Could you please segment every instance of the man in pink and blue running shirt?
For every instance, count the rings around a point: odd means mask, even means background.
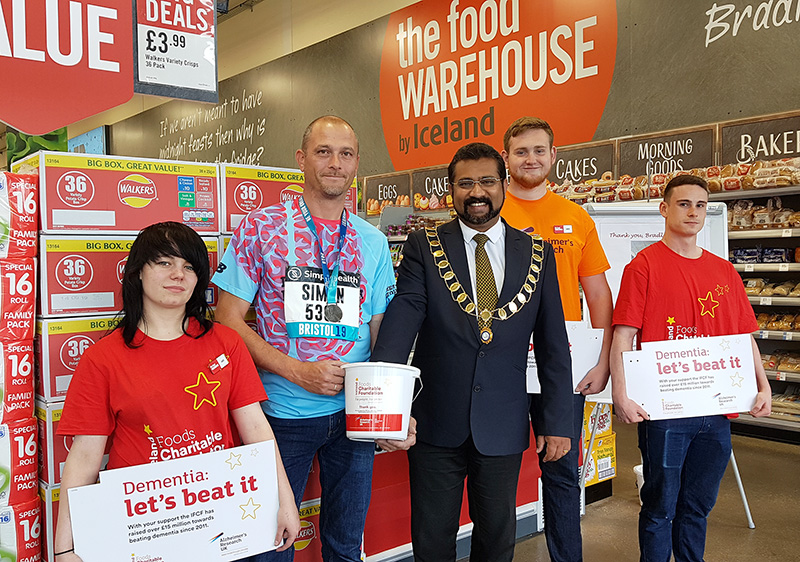
[[[255,362],[270,400],[261,405],[272,425],[298,507],[302,498],[314,455],[318,455],[322,488],[320,526],[323,558],[327,561],[360,561],[362,535],[370,497],[374,444],[346,439],[343,363],[367,361],[383,314],[396,289],[393,268],[386,238],[380,231],[344,208],[346,194],[356,175],[359,159],[358,139],[349,123],[335,116],[322,116],[309,125],[295,158],[306,179],[302,197],[248,213],[236,229],[213,281],[221,290],[215,318],[236,330],[243,338]],[[258,332],[252,331],[243,320],[252,303],[256,308]],[[292,549],[281,553],[267,553],[258,560],[292,560]]]

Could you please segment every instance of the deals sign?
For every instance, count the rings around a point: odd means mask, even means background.
[[[85,562],[104,562],[110,560],[129,560],[159,562],[235,560],[274,549],[273,540],[277,531],[278,491],[274,440],[166,461],[103,471],[98,484],[69,489],[69,505],[73,528],[75,552]]]
[[[41,135],[127,102],[133,96],[132,18],[130,4],[116,0],[88,0],[80,2],[70,2],[43,0],[0,0],[0,59],[2,63],[3,86],[0,90],[0,120],[19,130],[32,135]]]
[[[590,141],[600,120],[608,96],[615,65],[617,41],[617,16],[615,0],[576,0],[568,2],[526,2],[522,0],[425,0],[391,14],[383,46],[380,74],[380,103],[384,138],[395,169],[402,170],[449,162],[456,147],[468,142],[483,141],[500,149],[505,128],[518,117],[531,113],[546,118],[557,133],[559,145]]]
[[[216,13],[214,0],[136,0],[136,37],[137,43],[135,92],[173,97],[218,103],[217,59],[216,54]]]

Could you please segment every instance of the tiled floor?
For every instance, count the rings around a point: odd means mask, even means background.
[[[733,446],[756,527],[749,530],[733,472],[730,467],[723,480],[717,504],[709,519],[706,560],[710,562],[759,561],[800,561],[800,446],[745,437],[733,436]],[[618,475],[613,484],[613,496],[589,505],[582,526],[585,562],[625,562],[638,560],[637,523],[639,506],[633,466],[639,463],[635,426],[624,426],[615,419],[614,424],[617,437]],[[540,534],[518,542],[514,562],[549,561],[544,536]]]

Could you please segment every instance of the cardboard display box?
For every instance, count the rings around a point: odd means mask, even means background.
[[[221,232],[232,233],[244,217],[251,211],[295,198],[303,194],[304,174],[301,170],[274,167],[270,168],[232,164],[220,164],[220,172],[222,211]],[[357,213],[357,180],[355,178],[347,194],[344,207],[352,213]]]
[[[596,419],[599,419],[596,438],[608,436],[612,434],[612,412],[611,405],[606,403],[597,403],[586,400],[584,408],[584,423],[583,427],[584,435],[584,439],[589,439],[591,436],[592,428]]]
[[[616,448],[615,446],[616,434],[612,432],[609,436],[597,438],[591,452],[591,458],[588,464],[585,485],[588,486],[607,480],[616,476]]]
[[[34,398],[34,365],[33,340],[18,342],[0,342],[0,367],[2,371],[0,375],[0,388],[2,399],[2,407],[0,411],[0,421],[4,422],[28,419],[33,416]]]
[[[113,316],[59,319],[39,319],[36,324],[36,342],[35,349],[38,366],[36,373],[36,395],[46,401],[64,401],[69,384],[82,355],[89,346],[95,343],[118,324],[118,318]]]
[[[38,170],[40,191],[41,228],[45,233],[90,231],[113,234],[136,234],[143,227],[153,223],[170,220],[183,223],[204,234],[216,234],[220,232],[220,223],[218,169],[216,165],[187,162],[41,151],[27,158],[14,163],[14,170]]]
[[[129,253],[135,237],[131,236],[88,236],[43,235],[41,241],[40,314],[45,317],[88,315],[100,315],[118,312],[122,308],[121,283]],[[219,262],[219,237],[203,237],[208,252],[211,271],[215,270]],[[217,288],[209,286],[206,298],[210,305],[215,306],[217,298]]]
[[[60,495],[60,486],[49,486],[40,482],[38,491],[41,502],[41,558],[42,562],[58,562],[53,555],[54,551],[54,535],[58,514]]]

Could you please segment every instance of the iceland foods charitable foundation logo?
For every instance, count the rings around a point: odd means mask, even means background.
[[[380,73],[380,103],[384,136],[394,168],[398,170],[427,166],[434,162],[448,162],[453,153],[451,144],[478,140],[500,147],[505,129],[519,114],[519,107],[548,107],[548,121],[560,134],[559,144],[573,144],[591,139],[601,118],[612,80],[616,56],[617,30],[616,2],[609,0],[591,2],[559,3],[558,9],[543,12],[536,3],[517,0],[424,0],[391,14],[384,42]]]
[[[118,183],[118,192],[119,200],[124,204],[134,208],[143,208],[149,205],[153,200],[157,199],[157,191],[155,183],[151,179],[139,174],[132,174],[127,176]]]
[[[371,384],[360,381],[356,378],[355,385],[355,392],[356,396],[381,396],[385,393],[382,387],[383,386]]]

